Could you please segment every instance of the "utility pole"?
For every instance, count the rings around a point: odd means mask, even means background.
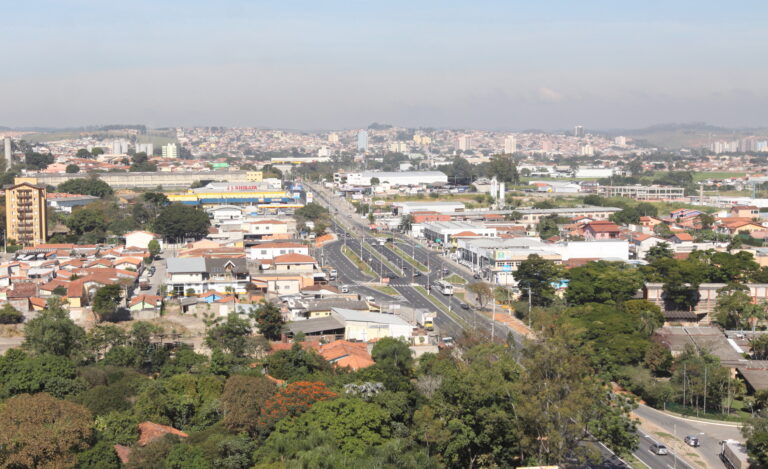
[[[531,329],[531,325],[532,321],[531,322],[532,302],[532,297],[530,283],[528,287],[527,286],[528,292],[528,325],[529,329]]]
[[[492,293],[492,300],[493,304],[492,311],[492,315],[491,340],[493,343],[495,336],[495,318],[496,304],[496,300]]]

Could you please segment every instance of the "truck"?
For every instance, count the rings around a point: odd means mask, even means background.
[[[329,275],[328,279],[332,281],[337,279],[337,270],[335,269],[330,269],[329,271]]]
[[[728,469],[748,469],[750,465],[748,460],[748,456],[744,445],[735,440],[725,440],[720,442],[721,447],[720,458]]]
[[[434,330],[434,321],[436,313],[426,310],[416,310],[416,321],[418,325],[429,331]]]

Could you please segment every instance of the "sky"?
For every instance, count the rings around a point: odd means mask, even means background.
[[[579,124],[591,129],[637,128],[661,123],[702,122],[730,127],[768,127],[768,2],[745,0],[733,2],[699,0],[523,1],[381,0],[377,1],[219,0],[201,1],[6,0],[0,14],[0,127],[67,127],[110,124],[145,124],[151,127],[213,125],[317,130],[364,127],[373,122],[412,127],[556,130]]]

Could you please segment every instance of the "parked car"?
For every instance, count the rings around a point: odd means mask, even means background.
[[[469,305],[467,303],[463,303],[463,301],[460,306],[461,306],[461,308],[466,310],[470,309]]]
[[[699,447],[700,445],[699,437],[695,435],[688,435],[684,437],[684,442],[688,445],[692,447]]]
[[[366,296],[365,300],[370,303],[375,303],[375,298],[372,296]]]
[[[340,289],[341,293],[349,293],[349,287],[345,285],[343,286],[341,286]]]
[[[418,271],[415,271],[413,275],[414,277],[418,277],[422,276],[422,273]]]
[[[650,446],[650,451],[657,455],[665,455],[669,454],[667,447],[661,444],[655,443]]]
[[[455,346],[455,342],[453,338],[451,337],[444,337],[439,345],[445,348],[452,348]]]
[[[140,290],[149,290],[151,289],[151,285],[149,283],[143,282],[140,285]]]
[[[481,277],[482,276],[478,273],[475,273],[473,276],[474,279],[480,279]]]

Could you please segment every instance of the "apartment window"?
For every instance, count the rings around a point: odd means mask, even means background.
[[[261,254],[265,255],[267,254],[267,250],[261,250]]]

